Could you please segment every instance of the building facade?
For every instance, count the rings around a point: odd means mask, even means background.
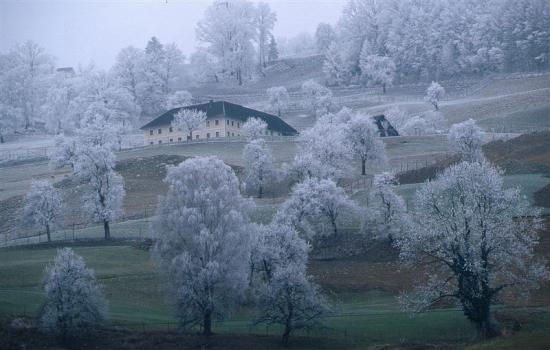
[[[189,140],[191,136],[188,131],[180,130],[171,126],[175,114],[183,109],[196,110],[206,112],[207,118],[203,125],[192,133],[193,140],[203,140],[224,138],[239,137],[243,136],[242,130],[242,126],[248,119],[253,117],[261,119],[265,121],[267,125],[266,136],[289,136],[296,135],[297,131],[277,116],[224,101],[211,101],[206,103],[176,108],[166,112],[140,128],[144,133],[144,141],[145,145],[149,145],[182,142]]]

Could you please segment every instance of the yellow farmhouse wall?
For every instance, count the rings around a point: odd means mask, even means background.
[[[230,118],[208,118],[204,124],[198,129],[194,131],[192,136],[194,140],[200,140],[221,138],[230,137],[238,137],[242,136],[242,129],[243,121]],[[144,144],[149,145],[182,142],[186,141],[189,135],[188,131],[179,130],[168,125],[163,125],[143,130],[144,134]],[[267,135],[276,136],[280,136],[282,133],[268,129]]]

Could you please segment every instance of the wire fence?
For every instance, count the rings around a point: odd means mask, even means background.
[[[398,342],[403,343],[421,341],[441,341],[450,342],[470,340],[474,339],[476,331],[473,325],[466,320],[461,308],[439,308],[414,316],[398,309],[381,311],[340,312],[318,318],[319,322],[307,327],[293,330],[291,338],[339,339],[358,342]],[[120,331],[147,332],[155,331],[168,332],[178,332],[181,336],[201,334],[203,329],[198,326],[185,329],[175,320],[156,321],[146,320],[139,322],[113,321],[102,327],[77,327],[78,334],[82,334],[82,330],[95,331],[100,329]],[[262,323],[255,323],[252,316],[250,319],[231,319],[224,321],[213,321],[212,328],[216,334],[225,334],[281,337],[283,330],[282,325]],[[522,312],[531,313],[550,311],[548,305],[496,305],[492,307],[492,312],[512,314],[508,327],[521,327],[521,323],[513,317]],[[20,316],[34,319],[39,315],[25,311]],[[43,330],[57,331],[56,327],[39,327]]]
[[[64,228],[51,232],[51,241],[48,241],[46,233],[42,230],[36,231],[23,231],[21,227],[17,226],[11,231],[0,234],[0,247],[6,248],[13,247],[18,247],[28,245],[37,245],[51,243],[62,243],[91,242],[104,241],[105,237],[103,224],[97,224],[85,222],[67,224]],[[131,240],[141,242],[150,238],[149,228],[156,212],[157,203],[150,203],[128,210],[126,214],[120,217],[115,221],[110,223],[110,232],[112,240]]]

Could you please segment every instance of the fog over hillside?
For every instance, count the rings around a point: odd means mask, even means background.
[[[550,8],[549,0],[265,0],[77,0],[0,0],[0,349],[145,349],[367,349],[371,350],[466,349],[547,349],[550,341]]]

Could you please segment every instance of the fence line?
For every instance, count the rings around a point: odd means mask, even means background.
[[[324,316],[319,318],[321,324],[293,330],[292,337],[313,337],[354,340],[398,339],[402,342],[419,339],[411,330],[410,326],[393,320],[396,315],[407,315],[407,312],[399,310],[390,310],[386,311],[346,313],[342,312]],[[141,322],[110,322],[107,326],[99,327],[74,327],[78,330],[86,330],[90,331],[101,330],[130,331],[139,331],[143,332],[156,330],[169,332],[176,331],[182,335],[195,335],[203,331],[199,325],[188,329],[182,329],[177,321]],[[213,327],[217,333],[226,334],[274,336],[278,337],[282,335],[283,326],[271,323],[256,323],[252,320],[239,320],[213,321]],[[392,334],[388,334],[385,328],[379,329],[369,329],[365,327],[362,331],[352,326],[341,327],[324,325],[332,320],[342,319],[366,318],[373,321],[382,322],[388,322],[392,324]],[[439,335],[434,335],[434,340],[448,340],[470,339],[475,333],[475,327],[465,319],[463,323],[445,331]],[[493,305],[492,311],[529,311],[548,310],[549,305]],[[431,309],[423,313],[425,315],[443,313],[463,313],[462,308]],[[33,318],[38,316],[34,313],[28,314],[25,307],[21,316],[25,318],[29,317]],[[43,329],[54,331],[56,327],[39,327]],[[414,322],[419,319],[410,318],[408,322]]]

